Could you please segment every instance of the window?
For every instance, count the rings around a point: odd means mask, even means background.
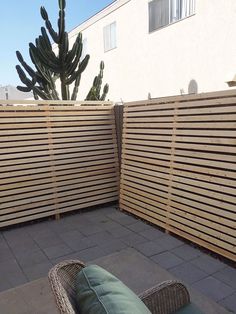
[[[105,52],[110,50],[116,48],[116,22],[114,22],[104,27],[104,50]]]
[[[158,29],[185,18],[194,14],[195,12],[195,0],[153,0],[149,2],[149,32],[151,32]]]

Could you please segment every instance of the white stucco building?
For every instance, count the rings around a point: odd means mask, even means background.
[[[73,43],[77,33],[82,32],[85,45],[85,50],[91,57],[88,67],[83,74],[80,89],[80,99],[85,97],[96,73],[98,72],[100,60],[105,61],[104,83],[108,82],[110,86],[108,98],[115,101],[128,101],[146,99],[152,97],[174,95],[182,93],[211,91],[227,89],[226,81],[231,80],[236,73],[236,0],[117,0],[70,32],[70,43]]]

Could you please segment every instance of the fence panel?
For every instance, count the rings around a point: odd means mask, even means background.
[[[0,157],[0,227],[44,217],[108,202],[118,200],[118,162],[114,112],[113,104],[87,106],[67,105],[51,106],[44,102],[42,106],[0,106],[0,140],[1,144]]]
[[[120,207],[159,226],[220,254],[232,260],[236,260],[236,102],[236,91],[164,98],[148,101],[128,103],[124,107],[124,119],[120,197]]]

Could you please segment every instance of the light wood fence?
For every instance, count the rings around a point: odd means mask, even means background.
[[[42,101],[40,106],[31,105],[23,106],[32,103],[37,105],[37,101],[21,101],[25,105],[7,106],[6,103],[13,103],[17,101],[5,101],[4,105],[0,106],[0,227],[36,219],[108,202],[118,200],[118,163],[114,111],[114,106],[110,102],[98,103],[91,103],[62,102]]]
[[[235,261],[236,261],[236,107],[236,90],[225,92],[164,98],[148,101],[128,103],[124,107],[124,119],[120,197],[120,208],[136,215],[163,228]]]

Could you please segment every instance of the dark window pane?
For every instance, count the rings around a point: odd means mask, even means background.
[[[154,0],[150,2],[149,3],[149,32],[150,32],[157,29],[167,25],[169,24],[169,0]]]

